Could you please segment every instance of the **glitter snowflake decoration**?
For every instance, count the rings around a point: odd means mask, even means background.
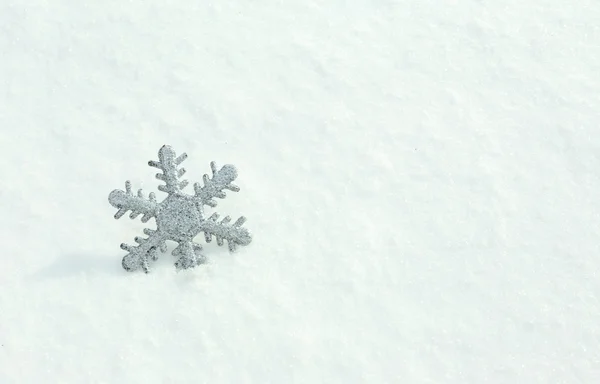
[[[131,220],[143,214],[141,221],[145,223],[152,218],[156,220],[157,230],[144,229],[147,238],[135,237],[136,245],[121,244],[121,248],[129,253],[122,260],[123,268],[128,271],[142,270],[148,274],[150,262],[158,259],[158,251],[167,252],[166,240],[177,242],[178,246],[173,250],[172,255],[179,258],[175,264],[178,270],[194,267],[205,262],[206,258],[201,254],[202,246],[192,241],[199,233],[204,232],[206,242],[210,242],[215,236],[220,247],[226,239],[230,251],[234,252],[238,245],[246,246],[251,242],[251,233],[241,225],[247,220],[242,216],[231,225],[229,215],[218,222],[219,214],[213,213],[209,218],[205,217],[204,206],[216,207],[217,203],[214,198],[225,198],[225,189],[236,192],[240,189],[232,183],[237,177],[236,167],[227,164],[218,171],[215,162],[211,162],[212,178],[205,174],[203,178],[204,186],[199,183],[194,184],[195,195],[187,195],[181,191],[188,185],[188,180],[180,180],[186,171],[178,166],[188,157],[185,153],[177,157],[175,151],[169,146],[165,145],[158,151],[159,161],[149,161],[148,165],[160,169],[163,173],[157,173],[156,178],[164,182],[158,189],[169,194],[161,203],[157,202],[155,194],[151,192],[146,200],[141,189],[134,195],[131,190],[131,181],[126,181],[124,190],[115,190],[110,193],[108,199],[111,205],[118,209],[114,219],[119,219],[129,211]]]

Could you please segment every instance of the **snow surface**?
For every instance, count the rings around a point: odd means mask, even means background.
[[[419,1],[139,1],[0,0],[0,149],[2,153],[0,307],[0,383],[491,383],[591,383],[600,380],[600,225],[600,3],[594,0]],[[164,254],[149,275],[122,270],[120,242],[132,243],[146,225],[126,217],[116,222],[107,195],[130,179],[134,187],[157,192],[156,170],[146,166],[164,143],[188,154],[186,178],[199,182],[213,160],[238,166],[240,191],[219,202],[218,213],[247,216],[254,243],[233,254],[213,243],[204,248],[211,264],[177,274],[172,256]]]

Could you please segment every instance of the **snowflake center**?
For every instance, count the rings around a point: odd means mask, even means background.
[[[201,223],[203,220],[203,213],[193,197],[184,195],[171,195],[162,203],[156,219],[158,229],[172,240],[177,241],[190,241],[201,232]]]

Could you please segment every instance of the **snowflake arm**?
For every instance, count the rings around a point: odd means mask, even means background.
[[[191,241],[183,241],[178,244],[178,246],[173,250],[172,255],[179,258],[178,259],[175,265],[178,270],[192,268],[198,265],[206,262],[206,258],[201,254],[202,246],[198,244]]]
[[[128,271],[133,271],[142,268],[146,274],[149,272],[149,258],[155,261],[158,257],[157,253],[159,249],[162,252],[166,252],[167,248],[165,240],[161,233],[157,231],[149,229],[145,229],[144,232],[149,237],[147,238],[135,237],[135,241],[140,245],[135,246],[126,244],[125,243],[121,244],[121,248],[129,253],[123,258],[122,263],[123,268]]]
[[[237,169],[232,165],[224,165],[218,172],[216,164],[213,160],[210,164],[212,172],[212,179],[206,173],[203,177],[204,187],[199,183],[194,183],[195,195],[203,205],[207,205],[214,208],[218,203],[214,200],[215,197],[222,199],[226,197],[226,193],[222,190],[227,189],[237,193],[241,188],[231,183],[237,178]]]
[[[217,243],[220,247],[224,244],[224,240],[227,240],[229,249],[232,253],[240,245],[244,246],[249,244],[252,239],[252,235],[247,229],[242,227],[246,220],[245,216],[241,216],[233,225],[229,225],[231,218],[230,216],[226,216],[222,221],[217,222],[219,215],[215,213],[202,223],[202,231],[204,231],[206,243],[211,242],[213,236],[217,238]]]
[[[169,145],[164,145],[159,151],[159,161],[149,161],[148,165],[162,170],[162,173],[157,173],[156,178],[166,183],[157,187],[159,190],[170,194],[179,192],[188,185],[188,180],[179,180],[186,172],[185,168],[177,168],[187,157],[186,153],[181,154],[180,156],[176,157],[176,153]]]
[[[154,193],[150,193],[148,199],[145,199],[143,195],[142,190],[138,190],[137,196],[134,196],[131,190],[131,185],[130,181],[126,181],[125,186],[125,191],[121,190],[113,190],[109,195],[109,201],[112,206],[119,209],[115,215],[114,214],[115,219],[120,219],[126,212],[131,211],[130,218],[133,219],[143,213],[142,222],[146,222],[157,214],[158,204]]]

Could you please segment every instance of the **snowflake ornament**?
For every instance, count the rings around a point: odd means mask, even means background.
[[[134,219],[142,214],[142,223],[155,218],[157,229],[143,229],[148,238],[135,237],[135,241],[138,245],[121,244],[121,248],[129,253],[122,260],[122,267],[128,271],[142,270],[149,273],[149,262],[157,260],[159,250],[164,253],[167,249],[166,240],[179,243],[171,254],[179,258],[175,264],[178,270],[192,268],[205,262],[206,258],[201,254],[202,246],[192,241],[199,233],[204,232],[206,242],[211,242],[213,235],[217,240],[217,244],[221,247],[226,239],[230,251],[235,251],[238,245],[247,246],[251,241],[251,233],[242,226],[247,219],[241,215],[232,225],[230,215],[217,222],[219,215],[214,212],[209,218],[205,217],[204,206],[216,207],[217,203],[214,198],[226,198],[225,189],[235,192],[239,192],[239,187],[231,183],[237,178],[237,169],[232,165],[225,165],[218,172],[215,162],[211,162],[212,178],[205,174],[203,178],[203,186],[199,183],[194,184],[195,195],[187,195],[181,191],[188,185],[188,180],[180,180],[186,171],[178,166],[188,157],[185,153],[177,157],[175,151],[167,144],[158,151],[159,161],[149,161],[147,165],[160,169],[163,173],[157,173],[156,178],[164,182],[158,189],[169,194],[161,203],[157,202],[155,194],[151,192],[146,200],[141,189],[134,195],[131,190],[131,181],[126,181],[124,190],[115,190],[110,193],[108,199],[111,205],[118,209],[114,219],[118,219],[131,210],[130,218]]]

